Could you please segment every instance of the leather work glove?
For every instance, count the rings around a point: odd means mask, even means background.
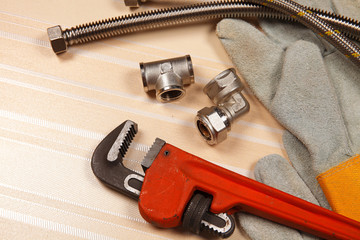
[[[276,155],[266,156],[258,162],[255,168],[255,176],[257,180],[291,194],[354,219],[360,222],[360,158],[357,154],[360,150],[360,70],[340,53],[314,33],[299,24],[291,24],[266,20],[258,22],[262,31],[242,20],[224,19],[217,25],[217,34],[241,75],[258,98],[279,122],[287,129],[283,136],[284,145],[292,166],[283,157]],[[242,213],[238,215],[240,223],[249,237],[256,240],[265,239],[316,239],[306,234],[248,214]],[[296,1],[303,5],[333,11],[354,18],[360,16],[360,0],[335,1],[319,0],[317,1]]]

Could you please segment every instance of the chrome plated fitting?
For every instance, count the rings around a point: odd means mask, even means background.
[[[190,56],[186,54],[186,56],[152,62],[146,63],[140,63],[141,72],[144,89],[145,93],[154,90],[156,91],[156,97],[159,101],[164,102],[170,102],[182,98],[185,94],[184,85],[188,85],[194,83],[194,75],[192,62]]]
[[[67,51],[67,44],[63,35],[63,32],[61,26],[57,25],[58,26],[51,27],[47,29],[48,37],[53,50],[56,54],[59,54]]]
[[[138,7],[144,2],[146,2],[146,0],[124,0],[126,6],[131,7]]]
[[[206,107],[198,111],[197,115],[195,119],[196,125],[202,137],[206,140],[208,144],[213,145],[217,144],[223,141],[227,138],[227,134],[231,129],[231,124],[240,116],[249,111],[250,107],[248,102],[241,92],[244,88],[244,87],[234,69],[230,68],[222,72],[213,79],[204,87],[203,92],[217,105],[210,108]]]

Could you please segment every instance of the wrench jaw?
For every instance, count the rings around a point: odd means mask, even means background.
[[[235,222],[234,218],[226,213],[214,214],[210,212],[208,212],[208,213],[201,222],[202,226],[202,231],[207,231],[218,236],[222,238],[226,238],[230,237],[233,233],[235,229]]]
[[[142,209],[139,197],[141,192],[144,181],[144,176],[139,174],[123,165],[123,160],[128,149],[138,129],[137,124],[129,120],[124,122],[105,137],[95,150],[91,162],[91,167],[96,177],[107,186],[132,198],[139,201],[140,213]],[[179,223],[166,227],[174,227],[182,225],[185,229],[197,234],[209,233],[214,234],[223,238],[230,236],[234,230],[235,226],[234,221],[231,216],[224,213],[214,214],[209,211],[212,199],[213,198],[209,195],[196,191],[186,206],[186,202],[182,205],[185,211],[175,211],[184,213],[172,217]],[[172,161],[181,155],[186,157],[185,152],[181,150],[172,151],[166,147],[162,148],[167,145],[165,141],[157,138],[144,158],[141,164],[145,173],[151,167],[154,161],[164,161],[168,160]],[[155,225],[164,227],[165,217],[160,217],[163,212],[162,205],[154,204],[162,210],[160,211],[150,212],[150,216],[144,218]],[[143,195],[148,192],[151,203],[157,202],[156,194],[163,189],[158,186],[150,191],[144,190]],[[180,186],[171,184],[173,175],[166,184],[165,188],[172,187],[178,188]],[[172,201],[179,201],[175,196]],[[151,181],[157,180],[153,177]],[[161,174],[156,176],[161,178]]]
[[[103,183],[109,187],[130,197],[136,200],[138,200],[140,193],[144,176],[139,174],[132,170],[127,168],[123,164],[123,159],[138,129],[137,124],[129,120],[127,120],[107,135],[96,148],[92,156],[91,165],[94,175]]]
[[[144,158],[141,164],[144,171],[145,173],[147,169],[150,168],[153,162],[160,152],[161,148],[167,143],[163,140],[158,138],[157,137],[155,141]]]
[[[199,235],[203,233],[209,233],[218,236],[222,238],[226,238],[231,236],[235,229],[235,221],[231,216],[226,213],[215,214],[209,211],[212,200],[211,196],[208,195],[201,192],[194,192],[193,196],[189,202],[183,215],[182,225],[186,229],[194,233]]]

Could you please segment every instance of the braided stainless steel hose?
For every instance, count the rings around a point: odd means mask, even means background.
[[[316,9],[306,8],[303,16],[296,15],[301,12],[305,9],[298,5],[294,8],[289,1],[284,1],[270,0],[251,0],[251,2],[243,0],[221,0],[223,1],[207,2],[186,6],[154,10],[127,15],[80,25],[63,31],[59,25],[48,29],[48,33],[54,52],[58,53],[65,52],[69,46],[129,33],[170,26],[188,23],[202,22],[214,19],[231,18],[244,18],[248,17],[271,18],[292,21],[297,20],[301,22],[318,33],[322,34],[336,47],[345,54],[352,57],[360,67],[360,60],[356,57],[357,53],[356,46],[348,40],[344,40],[336,30],[333,30],[329,24],[324,24],[324,20],[335,26],[349,36],[360,40],[360,25],[357,21]],[[288,14],[280,13],[280,9],[281,9]],[[330,32],[337,37],[327,35]],[[276,8],[276,10],[271,9],[265,6]],[[348,45],[352,47],[345,47]]]

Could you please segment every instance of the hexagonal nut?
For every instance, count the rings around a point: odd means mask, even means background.
[[[54,52],[57,54],[67,51],[67,45],[63,36],[61,27],[58,24],[57,26],[51,27],[47,29],[48,36],[51,44],[51,46]]]
[[[196,125],[202,137],[206,140],[208,144],[213,145],[217,144],[223,141],[227,138],[228,127],[226,123],[223,119],[224,119],[225,115],[216,107],[206,107],[198,111],[197,115],[195,119]]]
[[[223,101],[225,101],[228,96],[237,91],[239,91],[239,92],[244,88],[234,68],[230,68],[222,72],[215,77],[204,87],[203,92],[208,95],[208,96],[215,104],[219,104]]]
[[[126,6],[131,7],[138,7],[140,6],[142,1],[140,0],[124,0]]]

